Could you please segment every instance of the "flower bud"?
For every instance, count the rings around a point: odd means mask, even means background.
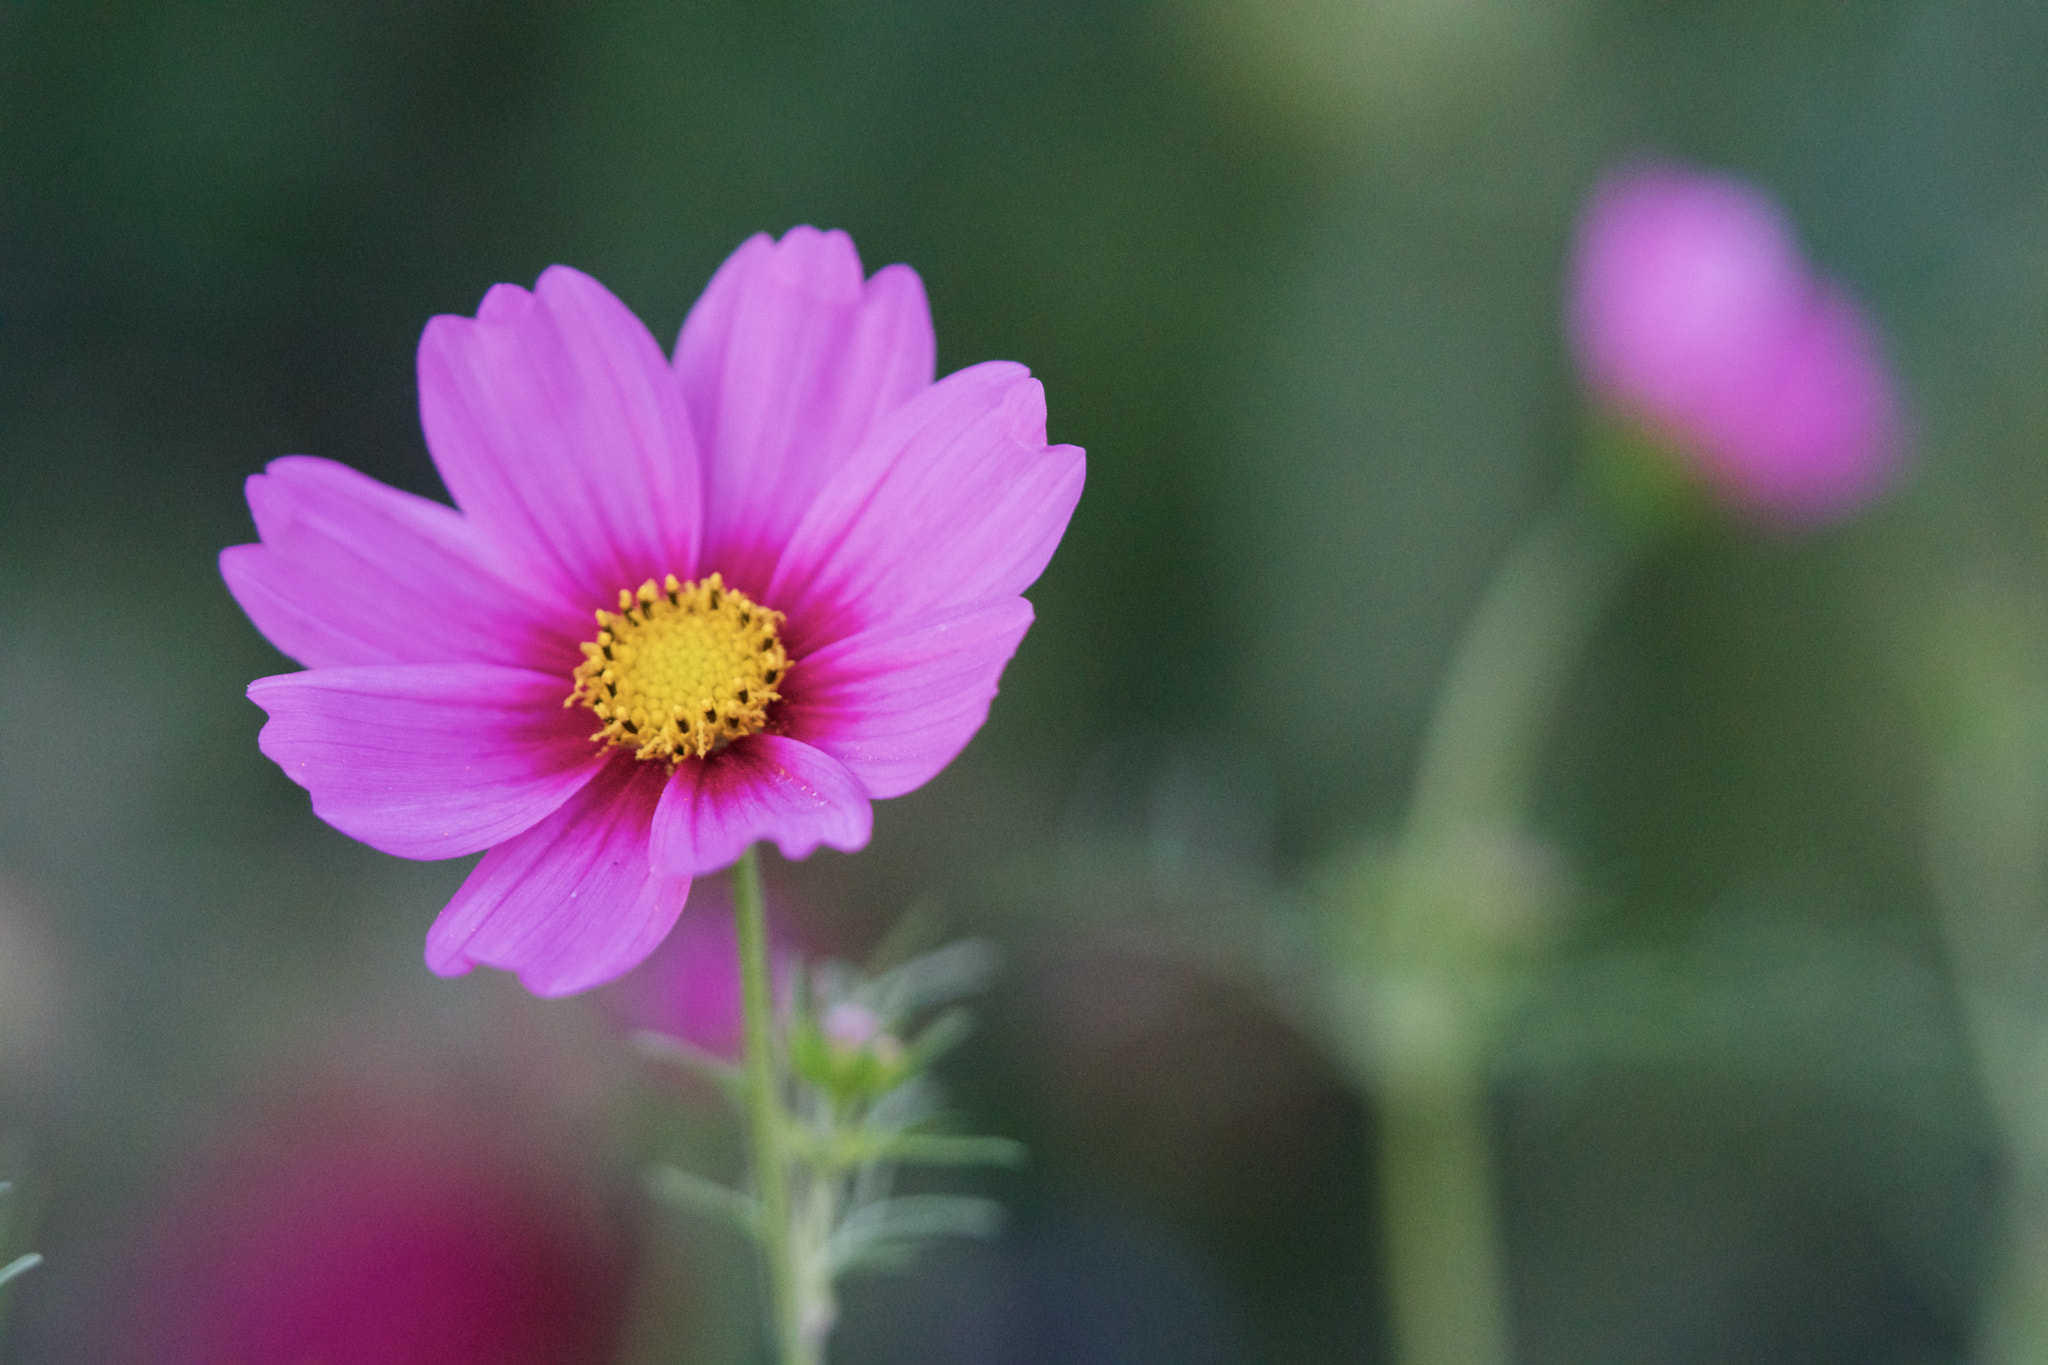
[[[1903,444],[1897,398],[1873,325],[1846,290],[1809,272],[1788,221],[1774,200],[1742,180],[1661,164],[1638,164],[1613,171],[1595,188],[1579,224],[1568,288],[1566,330],[1583,380],[1606,414],[1636,429],[1676,456],[1696,480],[1752,518],[1793,530],[1840,519],[1879,496],[1899,472]]]

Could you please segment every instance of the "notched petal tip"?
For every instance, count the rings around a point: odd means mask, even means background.
[[[858,252],[849,235],[841,230],[821,230],[806,223],[791,228],[774,246],[768,265],[781,280],[803,290],[822,302],[848,305],[858,300],[866,283]]]
[[[891,263],[880,268],[867,280],[866,289],[871,299],[878,295],[899,295],[920,305],[928,319],[928,304],[922,277],[913,267],[903,263]]]
[[[425,964],[431,973],[443,979],[456,979],[470,974],[478,964],[459,951],[451,951],[436,943],[430,933],[425,947],[424,956]]]
[[[217,568],[231,595],[241,602],[241,593],[237,588],[238,581],[247,584],[253,568],[248,562],[252,553],[260,554],[263,548],[259,543],[243,543],[224,547],[217,555]]]
[[[245,697],[269,715],[275,715],[278,703],[266,699],[273,693],[292,687],[295,679],[302,679],[305,675],[304,671],[297,673],[269,675],[253,679],[245,688]]]
[[[1003,412],[1011,437],[1020,447],[1034,451],[1047,445],[1047,409],[1042,382],[1027,376],[1012,387],[1003,399]]]
[[[500,283],[492,286],[484,295],[474,319],[452,314],[437,315],[429,320],[428,331],[432,330],[436,324],[458,323],[514,324],[524,319],[531,311],[535,302],[534,293],[521,286],[509,283]]]
[[[542,306],[575,305],[594,305],[631,314],[629,308],[609,289],[594,277],[574,267],[558,263],[546,267],[537,279],[532,295]]]

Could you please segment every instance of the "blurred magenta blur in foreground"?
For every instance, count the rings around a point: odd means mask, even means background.
[[[622,1223],[571,1173],[508,1140],[505,1127],[368,1099],[355,1103],[325,1101],[244,1135],[177,1179],[170,1208],[155,1230],[129,1359],[187,1365],[592,1365],[613,1358],[627,1296],[631,1257]]]
[[[1567,301],[1568,334],[1582,375],[1601,405],[1681,452],[1695,475],[1748,514],[1782,527],[1805,527],[1841,518],[1880,494],[1900,469],[1902,443],[1897,397],[1873,326],[1846,290],[1809,272],[1785,215],[1767,195],[1743,181],[1662,164],[1635,164],[1614,171],[1594,190],[1579,227]]]
[[[648,1030],[681,1040],[727,1061],[738,1061],[743,1051],[743,1015],[738,941],[729,883],[719,878],[698,884],[668,937],[645,962],[602,990],[600,997],[610,1014],[626,1027]],[[769,924],[771,954],[778,998],[784,994],[798,962],[793,940],[771,902]]]

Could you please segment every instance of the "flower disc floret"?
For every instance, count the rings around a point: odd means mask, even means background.
[[[591,738],[616,746],[632,746],[640,760],[706,757],[735,740],[764,730],[789,664],[777,631],[784,616],[725,586],[719,573],[698,582],[681,582],[672,574],[659,586],[650,578],[635,591],[619,590],[619,612],[597,610],[598,638],[580,645],[586,659],[575,671],[575,688],[564,705],[585,704],[605,723]]]

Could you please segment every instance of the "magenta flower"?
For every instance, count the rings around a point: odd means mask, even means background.
[[[634,1272],[631,1229],[607,1206],[618,1202],[508,1135],[518,1127],[382,1099],[344,1095],[314,1098],[292,1117],[266,1123],[184,1169],[137,1250],[137,1280],[106,1308],[125,1310],[125,1358],[179,1365],[596,1365],[617,1357]]]
[[[779,242],[757,235],[727,260],[687,318],[671,364],[641,322],[593,279],[558,265],[534,289],[492,288],[475,318],[436,317],[424,332],[418,366],[426,443],[457,507],[403,494],[329,461],[288,456],[248,482],[260,543],[225,550],[222,573],[259,630],[307,671],[257,680],[249,694],[269,714],[260,747],[311,794],[315,814],[349,835],[395,856],[436,859],[489,849],[428,933],[427,964],[444,975],[482,964],[514,970],[537,994],[569,994],[617,976],[647,955],[677,917],[692,878],[727,866],[759,839],[798,859],[821,845],[851,852],[869,840],[872,801],[917,789],[973,736],[1033,612],[1020,594],[1046,566],[1081,492],[1083,452],[1046,443],[1043,390],[1021,365],[988,361],[933,382],[934,339],[921,281],[901,265],[866,279],[847,236],[798,227]]]
[[[1903,455],[1898,404],[1874,329],[1854,300],[1836,284],[1809,273],[1787,220],[1773,200],[1743,181],[1664,165],[1637,165],[1612,172],[1595,190],[1579,226],[1567,306],[1569,336],[1583,377],[1600,402],[1684,454],[1703,481],[1748,513],[1781,526],[1808,526],[1837,518],[1872,500],[1896,475]]]

